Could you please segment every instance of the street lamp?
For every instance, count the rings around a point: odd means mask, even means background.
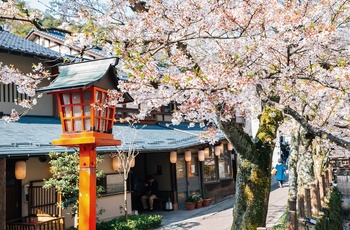
[[[114,140],[112,131],[115,113],[115,106],[108,105],[108,100],[107,87],[117,88],[118,82],[114,67],[117,63],[117,58],[110,58],[72,64],[58,67],[60,74],[49,86],[39,89],[38,92],[46,92],[57,95],[57,99],[62,128],[63,133],[59,139],[51,141],[53,145],[73,147],[79,147],[80,151],[79,174],[79,230],[96,230],[96,146],[116,146],[121,144],[121,140]],[[124,94],[125,102],[130,101],[130,97]]]

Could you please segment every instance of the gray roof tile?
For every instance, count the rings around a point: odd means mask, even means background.
[[[37,56],[52,59],[61,59],[61,55],[57,52],[43,46],[37,44],[33,42],[20,37],[7,31],[5,31],[0,28],[0,52],[12,52],[19,53],[25,55]]]
[[[34,33],[41,34],[42,34],[48,37],[50,37],[59,41],[63,43],[62,44],[66,41],[66,33],[58,31],[53,30],[45,31],[39,31],[35,29],[34,29],[28,33],[27,38],[28,38],[30,34],[36,32]],[[103,57],[107,57],[108,56],[101,48],[97,47],[93,48],[88,50],[95,54]],[[77,46],[76,48],[78,48]]]
[[[51,141],[59,138],[62,132],[59,118],[45,117],[23,117],[17,122],[7,124],[2,120],[0,120],[0,157],[14,156],[19,155],[31,156],[47,154],[52,151],[62,152],[67,150],[66,148],[57,146],[51,146]],[[186,123],[174,127],[167,127],[165,122],[152,125],[136,125],[137,132],[137,136],[134,142],[135,150],[148,152],[151,151],[166,151],[182,149],[201,144],[197,135],[204,131],[198,126],[192,128],[188,128],[188,124]],[[128,150],[130,140],[133,140],[133,132],[129,125],[122,124],[114,125],[113,133],[116,139],[120,139],[123,144],[117,148]],[[118,150],[113,145],[106,147],[98,147],[98,151],[102,153],[109,153]],[[223,135],[218,138],[222,139]],[[123,132],[123,136],[119,135]]]

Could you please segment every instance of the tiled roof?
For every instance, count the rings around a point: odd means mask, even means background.
[[[52,146],[51,141],[59,138],[62,132],[60,122],[58,118],[44,117],[23,117],[17,122],[7,124],[2,120],[0,120],[0,157],[4,157],[20,155],[31,156],[47,154],[52,151],[65,152],[67,148],[56,146]],[[135,150],[142,152],[152,152],[166,151],[189,148],[201,144],[198,137],[199,133],[203,131],[199,126],[192,128],[188,128],[188,123],[184,123],[178,126],[167,126],[165,122],[154,125],[136,125],[137,132],[137,136],[134,142]],[[127,150],[129,146],[130,140],[133,140],[133,131],[128,125],[122,124],[114,125],[113,133],[116,139],[120,139],[123,145],[117,148]],[[116,147],[111,146],[107,147],[97,147],[98,152],[105,153],[116,152]],[[73,151],[71,148],[69,151]]]
[[[66,37],[66,33],[65,33],[58,31],[53,30],[45,31],[39,31],[35,29],[34,29],[30,31],[26,37],[28,40],[28,38],[32,33],[46,35],[44,36],[50,37],[59,41],[63,44],[66,40],[65,35]],[[108,56],[102,49],[98,48],[91,48],[93,49],[89,49],[89,52],[93,53],[96,55],[103,56],[101,57],[106,57]]]
[[[60,74],[58,76],[50,85],[40,89],[39,92],[48,91],[52,91],[65,89],[78,88],[83,88],[88,86],[100,80],[106,75],[114,79],[115,83],[117,79],[115,74],[111,75],[113,76],[108,75],[108,71],[112,68],[114,68],[110,66],[115,66],[117,62],[117,58],[110,58],[108,59],[100,59],[92,61],[83,62],[60,66],[59,69]],[[117,83],[115,86],[110,86],[117,88]]]
[[[0,26],[0,52],[4,52],[17,53],[22,55],[35,56],[36,56],[47,59],[61,59],[61,55],[57,52],[50,49],[37,44],[33,42],[20,37],[7,31],[2,30]]]

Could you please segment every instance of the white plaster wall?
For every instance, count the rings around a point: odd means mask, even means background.
[[[24,202],[24,185],[29,184],[30,181],[37,181],[42,180],[46,178],[50,178],[51,176],[49,169],[48,161],[44,162],[44,163],[39,161],[39,158],[28,158],[30,159],[26,161],[26,168],[27,170],[25,179],[22,180],[22,216],[27,216],[28,214],[28,202]]]
[[[14,64],[16,68],[20,70],[24,73],[31,73],[31,68],[33,63],[38,63],[38,59],[31,58],[15,55],[8,54],[1,56],[1,62],[5,65],[9,65]],[[38,99],[38,103],[26,114],[30,115],[51,116],[53,115],[52,102],[52,95],[44,94],[43,97]],[[12,102],[5,102],[2,100],[0,100],[0,110],[6,114],[10,114],[12,109],[17,109],[15,110],[20,113],[26,109],[16,105]],[[49,81],[43,81],[40,87],[44,86],[49,84]],[[2,84],[0,84],[0,87],[2,87]]]
[[[30,181],[37,181],[52,177],[51,176],[50,169],[49,163],[48,165],[49,160],[43,163],[38,160],[40,159],[36,157],[34,158],[30,158],[26,161],[27,169],[26,178],[22,180],[22,216],[28,216],[28,202],[24,202],[24,185],[29,184]],[[99,221],[108,220],[119,216],[123,216],[124,212],[120,210],[120,206],[124,207],[123,206],[124,202],[124,194],[119,194],[115,195],[108,195],[97,199],[97,212],[102,209],[104,209],[103,213],[97,217]],[[112,173],[113,171],[109,153],[104,156],[104,161],[98,165],[98,169],[103,169],[105,173]],[[74,219],[70,216],[71,211],[68,209],[66,210],[62,210],[62,215],[65,216],[66,227],[74,226]],[[129,192],[127,195],[127,200],[128,214],[132,214],[131,205],[131,196]]]
[[[108,220],[112,219],[116,217],[123,216],[125,212],[121,212],[120,208],[119,208],[124,202],[124,198],[122,194],[117,194],[119,195],[114,195],[102,197],[97,199],[97,204],[96,211],[98,214],[99,210],[104,209],[104,211],[101,216],[97,214],[97,222],[105,221]],[[62,211],[63,216],[65,216],[65,222],[66,228],[73,226],[75,226],[75,222],[74,218],[70,215],[71,211],[71,210],[67,209]],[[127,195],[128,210],[128,214],[132,214],[131,205],[131,196],[129,192]]]

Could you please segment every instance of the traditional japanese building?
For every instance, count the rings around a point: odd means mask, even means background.
[[[126,150],[132,139],[135,150],[139,153],[135,159],[135,164],[130,173],[128,188],[129,212],[133,210],[140,210],[140,198],[137,192],[137,183],[145,180],[147,175],[151,175],[159,182],[160,198],[160,206],[170,199],[176,208],[184,209],[185,198],[194,191],[211,195],[214,200],[234,193],[235,160],[234,153],[223,136],[219,133],[221,148],[215,148],[207,143],[201,143],[198,136],[204,130],[198,126],[189,129],[189,124],[185,122],[177,126],[173,126],[169,123],[174,104],[156,111],[141,124],[136,124],[137,136],[134,141],[130,136],[132,127],[119,123],[115,123],[113,134],[125,144],[120,147]],[[57,139],[62,132],[57,109],[56,99],[50,95],[44,95],[33,109],[17,122],[7,124],[0,120],[0,166],[7,175],[0,176],[0,184],[8,196],[0,196],[0,205],[5,206],[4,197],[6,197],[6,208],[0,208],[4,212],[0,214],[4,219],[1,223],[26,216],[40,214],[48,214],[54,216],[65,216],[66,227],[73,225],[73,221],[66,210],[57,209],[56,202],[60,199],[56,191],[42,190],[43,180],[51,177],[48,155],[52,151],[64,153],[74,152],[73,148],[66,148],[52,145],[52,140]],[[1,61],[6,64],[13,64],[20,67],[23,72],[29,72],[32,64],[45,60],[49,60],[47,67],[51,72],[59,74],[56,64],[62,61],[62,54],[30,41],[20,38],[5,31],[0,31],[0,49]],[[106,177],[97,183],[105,187],[105,191],[97,201],[98,207],[102,207],[106,211],[98,218],[102,220],[109,219],[121,214],[119,208],[123,203],[122,177],[113,170],[111,154],[117,151],[116,147],[98,147],[97,152],[103,156],[104,161],[96,167],[105,171]],[[14,98],[25,97],[18,94],[13,85],[0,84],[0,110],[5,115],[9,115],[14,106]],[[138,106],[125,104],[118,105],[116,114],[118,118],[124,118],[133,113],[137,113]],[[25,177],[18,180],[15,175],[17,161],[25,165]],[[87,65],[92,66],[96,64],[96,70],[104,72],[96,63],[100,61],[87,61]],[[47,42],[39,43],[52,45],[55,40],[46,35]],[[205,150],[204,160],[198,158],[199,150]],[[176,152],[176,161],[170,157]],[[50,81],[45,81],[41,86],[48,85]],[[45,199],[43,193],[52,198]],[[36,36],[36,41],[43,39]],[[17,41],[9,44],[5,42]],[[119,134],[124,133],[124,138]],[[119,73],[115,72],[117,78]]]

